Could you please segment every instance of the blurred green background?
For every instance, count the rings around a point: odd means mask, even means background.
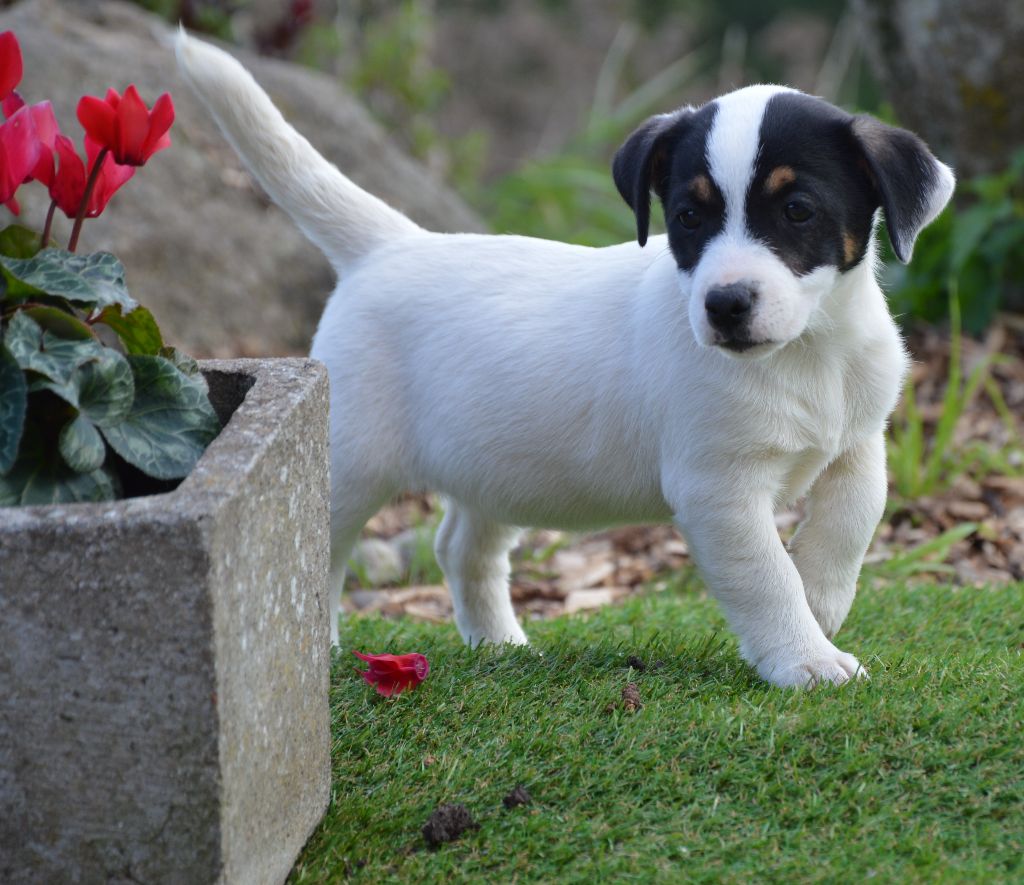
[[[955,202],[922,236],[909,269],[895,263],[885,243],[885,278],[893,310],[904,324],[944,319],[953,293],[959,292],[964,330],[980,334],[999,312],[1024,309],[1024,52],[1024,4],[1014,0],[849,0],[314,0],[137,0],[142,6],[201,31],[332,73],[380,119],[394,139],[479,211],[495,232],[527,234],[600,246],[633,237],[633,222],[610,180],[609,158],[628,133],[647,115],[702,101],[751,82],[781,82],[821,96],[852,111],[866,111],[919,132],[942,158],[957,168],[960,184]]]

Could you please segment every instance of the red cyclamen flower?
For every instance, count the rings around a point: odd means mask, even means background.
[[[374,685],[378,693],[387,697],[415,687],[426,678],[429,672],[429,663],[424,655],[415,653],[400,655],[385,654],[367,655],[353,650],[353,654],[370,665],[370,669],[366,671],[356,670],[368,684]]]
[[[85,141],[88,163],[83,163],[71,139],[61,134],[56,137],[55,148],[59,164],[55,170],[52,154],[40,161],[34,176],[48,186],[50,196],[69,219],[75,219],[80,209],[88,176],[102,148],[86,136]],[[100,215],[115,192],[135,174],[135,167],[117,165],[108,152],[94,184],[84,216],[91,219]]]
[[[0,32],[0,100],[4,100],[11,94],[22,78],[23,72],[23,63],[20,47],[13,31]]]
[[[102,147],[110,150],[116,163],[120,165],[141,166],[155,153],[171,145],[168,131],[174,120],[174,108],[170,93],[165,93],[156,100],[152,110],[148,110],[134,85],[129,85],[123,96],[109,88],[105,100],[89,95],[80,99],[77,110],[77,115],[88,136]]]

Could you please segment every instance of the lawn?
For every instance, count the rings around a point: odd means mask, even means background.
[[[333,802],[293,871],[291,882],[547,882],[756,881],[1007,882],[1024,880],[1024,583],[988,591],[938,586],[871,586],[863,589],[837,643],[867,664],[872,680],[809,691],[776,690],[757,681],[743,664],[716,608],[691,580],[677,588],[629,600],[587,618],[565,617],[529,626],[534,649],[467,651],[452,627],[370,617],[348,618],[332,674]],[[388,701],[379,697],[354,674],[351,650],[425,653],[432,673],[417,690]],[[430,850],[419,832],[433,809],[441,802],[464,803],[481,826],[455,842]],[[533,803],[506,811],[501,799],[520,782],[532,793]],[[636,682],[644,705],[634,714],[622,709],[622,688]],[[642,672],[626,664],[632,654],[646,665]]]

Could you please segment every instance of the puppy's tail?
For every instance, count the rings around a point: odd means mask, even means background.
[[[177,61],[187,81],[215,118],[222,131],[271,199],[289,214],[308,237],[323,251],[340,275],[354,261],[385,242],[422,230],[414,222],[357,186],[314,149],[311,144],[288,123],[246,69],[230,55],[210,45],[191,38],[181,28],[176,42]]]

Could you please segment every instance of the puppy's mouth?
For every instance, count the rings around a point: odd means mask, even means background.
[[[714,342],[715,346],[735,354],[755,355],[759,352],[763,352],[772,349],[776,346],[776,342],[769,340],[756,340],[745,337],[733,337],[729,338],[720,338]]]

